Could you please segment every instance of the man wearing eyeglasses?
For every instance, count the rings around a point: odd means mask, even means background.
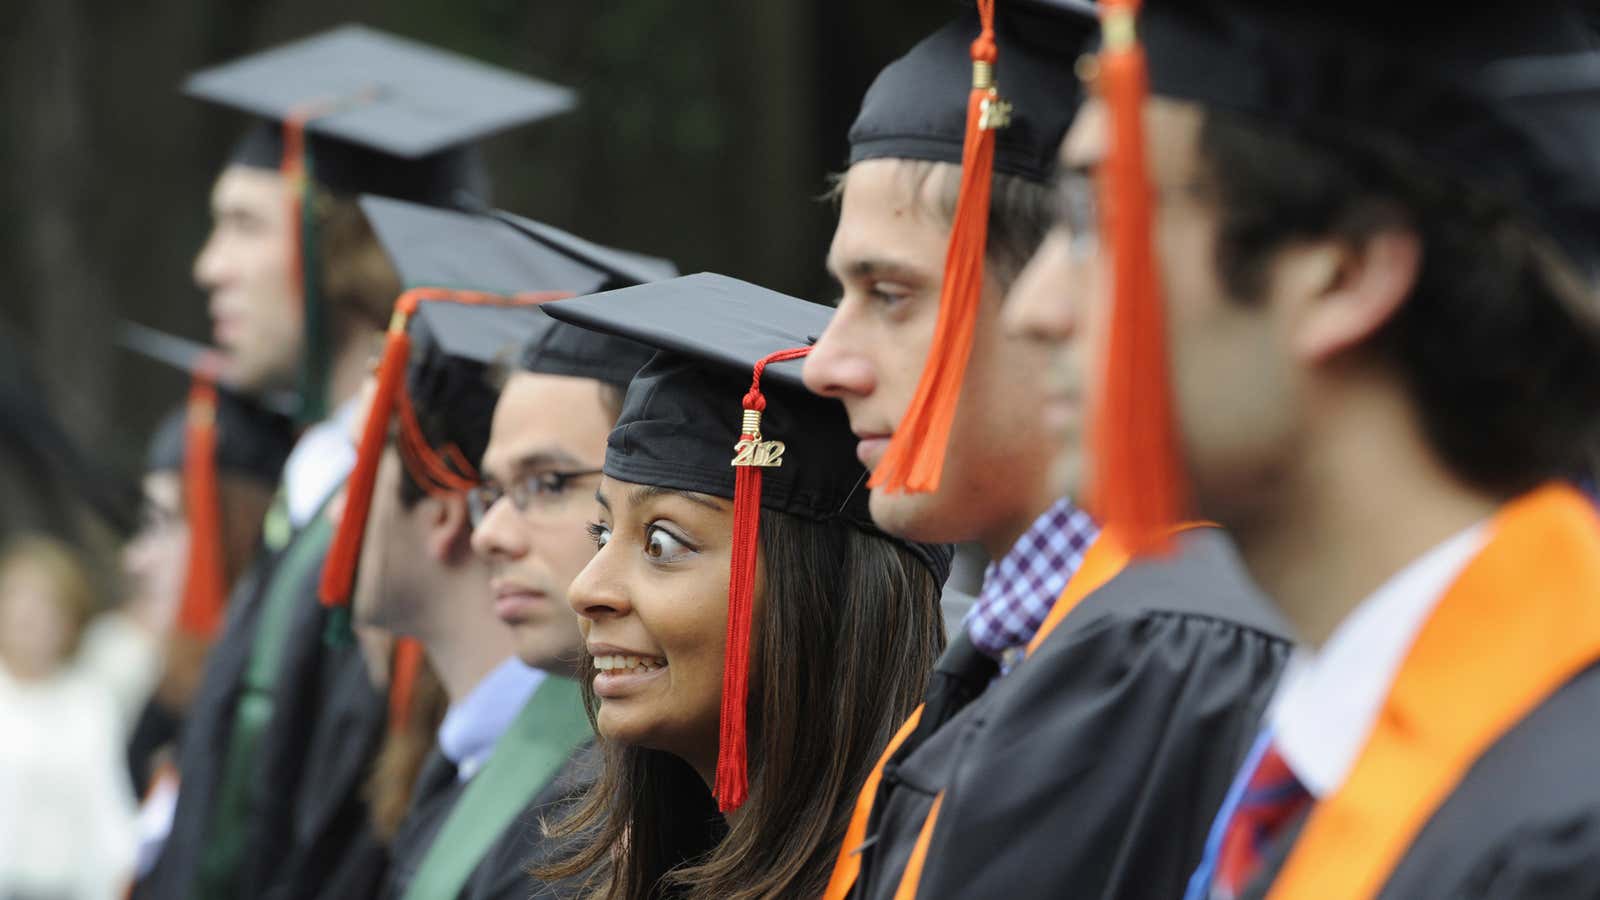
[[[533,309],[425,304],[412,330],[469,333],[498,346],[510,334],[530,335],[521,348],[523,366],[507,377],[482,367],[499,353],[487,343],[457,350],[470,358],[433,364],[426,333],[416,339],[424,352],[406,391],[421,438],[393,441],[380,458],[353,603],[356,621],[414,638],[421,644],[450,701],[433,751],[421,769],[404,819],[393,839],[382,897],[528,897],[531,887],[525,872],[542,861],[538,824],[584,785],[591,731],[573,675],[583,642],[564,592],[594,551],[585,529],[593,485],[625,383],[648,356],[642,347],[611,340],[602,343]],[[463,494],[431,481],[418,457],[417,443],[456,450],[469,462],[480,460],[478,484]]]
[[[551,320],[548,328],[530,341],[521,358],[521,368],[506,379],[494,416],[481,471],[482,483],[469,494],[474,550],[489,563],[493,610],[511,631],[518,656],[528,665],[565,674],[573,673],[583,646],[566,594],[569,585],[594,554],[594,545],[585,528],[593,512],[592,495],[604,461],[607,437],[620,411],[623,394],[634,372],[650,358],[647,348],[618,338],[599,335]]]

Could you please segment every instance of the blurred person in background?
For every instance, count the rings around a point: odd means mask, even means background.
[[[135,723],[127,748],[130,775],[137,794],[146,797],[147,841],[140,868],[150,863],[169,822],[176,789],[175,744],[199,683],[215,633],[183,606],[197,601],[190,591],[192,500],[185,493],[185,472],[202,463],[189,452],[189,404],[173,411],[160,423],[150,441],[142,483],[143,505],[139,528],[124,547],[121,559],[129,606],[151,610],[149,620],[165,649],[159,681]],[[220,544],[222,585],[231,585],[245,569],[260,543],[262,522],[292,442],[291,423],[286,419],[226,390],[216,394],[209,418],[214,422],[215,441],[209,464],[216,478],[217,532],[208,539]]]
[[[365,837],[367,814],[361,790],[384,720],[384,707],[345,625],[317,601],[334,525],[326,507],[353,466],[355,452],[347,436],[356,393],[401,286],[354,198],[366,192],[441,205],[487,194],[487,175],[473,143],[479,137],[570,108],[570,92],[361,27],[348,26],[194,74],[184,85],[187,94],[256,116],[220,171],[211,195],[213,230],[194,263],[195,282],[205,291],[221,360],[219,379],[246,392],[268,391],[299,383],[303,433],[286,463],[280,489],[264,526],[264,550],[238,587],[190,714],[180,753],[181,786],[170,835],[151,873],[139,884],[140,897],[252,897],[274,892],[301,897]],[[464,99],[490,92],[499,102],[470,105]],[[294,121],[310,110],[313,121],[302,131]],[[368,88],[377,80],[390,88],[377,95]],[[333,750],[318,738],[338,734]]]
[[[52,538],[35,536],[19,538],[0,553],[0,736],[0,893],[4,898],[71,900],[118,897],[132,871],[135,851],[134,798],[122,752],[132,722],[160,674],[160,632],[169,610],[142,597],[96,616],[96,599],[86,567],[75,551]]]

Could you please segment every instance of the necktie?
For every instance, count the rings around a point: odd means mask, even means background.
[[[1240,895],[1260,871],[1263,852],[1314,802],[1314,798],[1293,773],[1278,751],[1275,743],[1269,743],[1248,782],[1224,834],[1211,895],[1214,900],[1229,900]]]

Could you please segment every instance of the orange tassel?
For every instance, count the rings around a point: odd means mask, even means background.
[[[409,390],[402,385],[397,405],[397,413],[400,424],[400,447],[402,460],[413,480],[431,495],[438,496],[468,491],[479,480],[475,469],[456,445],[451,444],[437,451],[430,445],[422,431]]]
[[[1134,29],[1139,0],[1108,0],[1102,4],[1103,49],[1100,54],[1097,80],[1109,117],[1109,143],[1102,171],[1102,227],[1111,247],[1113,302],[1091,432],[1093,471],[1089,505],[1108,532],[1133,553],[1169,552],[1188,505],[1188,483],[1180,455],[1166,344],[1165,312],[1153,248],[1153,193],[1147,176],[1142,114],[1147,90],[1146,61]]]
[[[404,385],[410,354],[409,322],[421,302],[429,302],[513,306],[531,305],[572,296],[566,292],[531,292],[508,298],[483,292],[414,287],[397,298],[377,374],[377,387],[364,425],[354,468],[347,480],[344,509],[319,582],[319,597],[325,607],[347,606],[361,552],[376,474],[387,439],[389,425],[405,391]],[[408,408],[401,418],[416,426],[414,412]],[[411,439],[426,447],[418,426]],[[438,462],[455,486],[461,482]],[[428,458],[437,463],[437,457],[429,447]],[[402,423],[402,448],[408,440]],[[419,482],[430,485],[426,471]],[[464,460],[458,449],[455,457]]]
[[[283,120],[283,142],[280,170],[288,189],[288,219],[291,237],[290,282],[297,299],[293,306],[297,316],[305,316],[304,267],[304,231],[302,227],[307,180],[305,160],[305,135],[307,123],[318,111],[309,105],[292,112]]]
[[[735,457],[736,477],[725,649],[724,674],[719,725],[719,748],[714,791],[720,812],[728,813],[742,806],[748,796],[747,727],[750,640],[759,532],[763,460],[760,418],[767,405],[759,384],[766,365],[807,356],[811,347],[777,351],[754,364],[751,390],[743,397],[744,421]]]
[[[394,644],[388,700],[389,704],[389,730],[393,735],[405,731],[410,721],[415,688],[423,657],[423,646],[414,638],[398,635]]]
[[[995,147],[995,130],[1008,124],[1009,106],[1000,99],[992,74],[997,54],[993,28],[994,0],[979,0],[982,34],[973,42],[974,85],[970,95],[963,151],[962,178],[946,256],[938,319],[926,362],[913,399],[867,485],[895,492],[929,492],[937,490],[941,480],[944,457],[972,347],[976,319],[984,285],[984,270]]]
[[[355,465],[346,483],[345,503],[336,534],[324,566],[319,587],[319,596],[324,606],[338,607],[347,605],[361,548],[378,466],[387,438],[387,431],[397,392],[405,376],[410,354],[410,341],[407,326],[420,298],[416,292],[407,292],[399,298],[387,335],[384,349],[377,373],[377,385],[364,425]]]
[[[178,617],[178,625],[187,634],[204,639],[212,638],[222,623],[227,589],[222,541],[220,498],[217,467],[217,390],[215,381],[216,359],[208,354],[194,372],[186,411],[183,474],[186,515],[190,538],[185,586]]]

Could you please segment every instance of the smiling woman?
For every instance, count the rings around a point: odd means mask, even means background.
[[[569,592],[589,649],[582,678],[607,760],[599,782],[557,832],[576,841],[572,853],[540,876],[590,875],[592,895],[605,898],[818,896],[846,828],[854,795],[895,728],[914,707],[942,644],[939,590],[949,563],[949,549],[897,541],[872,528],[853,439],[841,407],[800,387],[798,363],[764,361],[820,332],[829,310],[718,276],[699,275],[546,306],[553,316],[668,348],[636,376],[610,440],[592,531],[598,550]],[[717,323],[718,335],[682,335],[683,322]],[[770,465],[730,466],[735,457]]]

